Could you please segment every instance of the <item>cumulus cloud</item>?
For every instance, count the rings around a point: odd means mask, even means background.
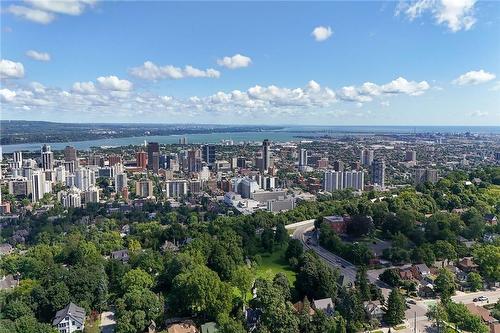
[[[316,41],[321,42],[327,40],[333,33],[333,32],[330,26],[327,27],[323,26],[318,26],[313,30],[311,34],[315,39]]]
[[[96,88],[93,82],[89,81],[87,82],[75,82],[72,87],[72,90],[77,93],[84,94],[92,94],[96,92]]]
[[[211,95],[182,98],[155,94],[147,91],[133,90],[131,82],[112,76],[98,78],[93,82],[75,82],[70,91],[45,87],[38,83],[32,83],[23,87],[13,83],[9,91],[2,92],[2,100],[9,99],[9,103],[5,103],[7,111],[28,109],[36,111],[71,112],[83,111],[97,115],[118,113],[122,116],[140,115],[194,117],[210,114],[219,115],[237,115],[253,117],[265,114],[270,116],[293,115],[303,116],[305,112],[326,115],[337,105],[350,104],[357,106],[378,99],[385,101],[392,95],[419,95],[429,88],[425,81],[417,82],[399,78],[385,84],[378,84],[367,82],[358,86],[352,85],[333,90],[313,80],[309,81],[302,87],[282,87],[275,85],[255,85],[245,90],[219,91]],[[366,110],[350,111],[352,115]]]
[[[128,91],[132,90],[133,86],[131,82],[127,80],[121,79],[115,76],[108,76],[106,77],[99,77],[98,76],[97,81],[102,89],[116,91]]]
[[[431,13],[437,24],[443,24],[447,26],[450,31],[455,32],[462,30],[469,30],[476,23],[476,19],[474,15],[474,6],[477,0],[419,0],[410,2],[401,1],[396,9],[396,15],[403,14],[407,16],[410,20],[414,20],[427,12]]]
[[[98,1],[94,0],[66,0],[62,1],[44,0],[25,0],[24,2],[29,6],[13,5],[9,6],[6,10],[6,12],[30,21],[41,24],[49,24],[55,19],[58,14],[77,16],[82,14],[87,8],[92,6]]]
[[[6,59],[2,59],[1,61],[0,59],[0,78],[4,79],[5,78],[20,78],[24,77],[24,67],[22,63],[18,62],[11,61]]]
[[[483,83],[488,82],[495,79],[496,75],[492,73],[487,72],[481,69],[482,70],[476,71],[470,71],[466,73],[459,76],[459,77],[452,81],[453,84],[460,85],[475,85]]]
[[[51,57],[49,53],[43,52],[39,52],[34,50],[30,50],[26,52],[26,55],[31,58],[38,61],[42,61],[46,62],[51,60]]]
[[[16,92],[8,89],[0,89],[0,101],[5,102],[9,102],[13,101],[16,95]]]
[[[176,67],[171,65],[159,66],[150,61],[146,61],[143,65],[129,69],[129,73],[134,76],[141,79],[155,81],[161,79],[179,79],[192,77],[197,78],[203,77],[204,78],[220,78],[220,72],[211,68],[205,70],[201,70],[189,65],[185,66],[184,68]]]
[[[231,57],[227,56],[217,60],[218,65],[231,69],[233,69],[247,67],[251,64],[252,61],[251,58],[240,54],[237,54]]]

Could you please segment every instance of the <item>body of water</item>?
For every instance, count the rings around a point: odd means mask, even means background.
[[[194,134],[183,135],[155,136],[148,136],[104,139],[81,141],[46,143],[51,146],[53,150],[62,150],[65,146],[70,145],[79,150],[87,150],[93,147],[109,146],[113,147],[142,144],[146,141],[151,142],[158,142],[161,144],[169,144],[178,143],[179,138],[183,136],[187,137],[189,143],[219,143],[223,140],[233,140],[235,144],[242,142],[254,142],[266,139],[277,142],[282,142],[299,141],[303,139],[299,136],[347,135],[360,135],[388,133],[399,133],[403,134],[416,133],[464,133],[466,132],[488,134],[500,134],[500,126],[494,127],[467,127],[463,126],[443,127],[422,126],[418,127],[402,126],[304,126],[300,127],[286,127],[277,131],[238,132],[224,133]],[[2,146],[2,153],[11,153],[15,151],[38,151],[44,143],[26,143],[20,144],[6,145]]]

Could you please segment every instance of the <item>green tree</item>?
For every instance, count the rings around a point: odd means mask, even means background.
[[[387,311],[385,315],[385,319],[389,325],[393,326],[402,323],[405,317],[405,302],[404,298],[397,288],[394,288],[389,295],[387,302]]]
[[[434,290],[440,294],[442,300],[445,302],[450,299],[450,297],[454,294],[455,290],[455,283],[453,274],[448,270],[443,268],[439,270],[439,273],[435,281],[435,286]]]
[[[231,280],[231,284],[239,290],[242,299],[245,304],[246,301],[247,294],[250,290],[254,279],[254,276],[251,269],[245,266],[238,266],[234,271],[233,269]]]
[[[496,245],[483,245],[475,248],[473,252],[474,258],[474,262],[478,265],[481,272],[484,277],[489,280],[494,281],[500,281],[500,246]]]
[[[360,267],[359,267],[356,273],[356,277],[355,284],[359,292],[362,301],[367,301],[371,299],[371,295],[369,281],[368,279],[366,266],[362,266]]]
[[[276,227],[275,236],[274,234],[275,243],[279,245],[282,245],[286,243],[290,238],[284,224],[282,223],[278,223]]]
[[[318,258],[316,254],[312,252],[305,252],[300,259],[299,268],[295,284],[297,289],[302,295],[306,295],[310,298],[317,299],[329,297],[335,299],[337,291],[337,287],[338,271],[333,269]]]
[[[124,275],[121,281],[121,286],[124,291],[128,291],[134,288],[151,288],[154,282],[152,277],[147,273],[140,268],[136,268],[129,271]]]
[[[468,274],[467,278],[467,282],[468,282],[471,289],[471,291],[475,291],[480,290],[483,288],[483,280],[480,274],[479,274],[475,272],[472,272]]]
[[[429,320],[435,322],[437,327],[438,333],[442,332],[442,330],[444,327],[444,322],[448,320],[448,317],[447,312],[445,308],[442,304],[438,303],[436,304],[430,305],[426,315]]]

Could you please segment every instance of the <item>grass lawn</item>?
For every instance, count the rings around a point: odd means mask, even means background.
[[[281,272],[285,273],[291,285],[295,282],[296,278],[296,274],[288,264],[288,263],[284,257],[285,248],[278,250],[271,254],[266,253],[260,254],[262,259],[261,263],[257,267],[256,272],[256,276],[261,278],[272,279],[277,273]]]
[[[500,185],[491,185],[486,189],[486,193],[490,196],[494,198],[498,198],[500,195]]]

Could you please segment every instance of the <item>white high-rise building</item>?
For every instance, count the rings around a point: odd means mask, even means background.
[[[307,150],[303,148],[301,148],[299,152],[299,162],[298,167],[299,165],[299,170],[302,171],[306,168],[308,161]]]
[[[17,151],[13,153],[13,159],[14,163],[13,165],[13,169],[21,169],[23,165],[23,158],[22,153],[21,151]]]
[[[60,183],[64,183],[66,182],[66,178],[67,172],[64,166],[60,165],[62,166],[59,166],[54,169],[55,175],[55,182]]]
[[[179,179],[177,180],[170,180],[165,182],[166,197],[171,198],[178,198],[178,197],[186,195],[188,191],[188,181],[183,179]]]
[[[128,181],[127,174],[125,173],[119,173],[115,175],[115,192],[119,193],[125,188],[128,186]]]
[[[71,207],[76,208],[81,207],[82,202],[81,197],[81,190],[73,186],[67,191],[63,191],[59,192],[59,199],[64,207],[68,208]]]
[[[87,169],[89,168],[79,167],[75,172],[75,186],[81,190],[83,191],[87,190],[90,186],[95,185],[96,180],[95,171],[93,170]]]
[[[346,171],[348,172],[344,172],[343,178],[343,187],[346,188],[350,188],[363,191],[364,189],[364,172],[360,171]]]
[[[329,170],[324,172],[324,185],[323,187],[325,191],[330,192],[343,189],[343,173],[339,171],[335,171]]]
[[[87,190],[83,192],[83,196],[84,202],[85,204],[92,203],[98,203],[99,201],[99,190],[96,186],[92,185]]]
[[[54,155],[52,151],[51,152],[51,147],[47,145],[44,145],[41,150],[42,165],[42,169],[45,170],[52,170],[54,166]]]
[[[47,183],[45,179],[45,173],[41,170],[34,170],[31,176],[32,198],[32,202],[36,202],[42,199],[45,193],[48,193]]]

